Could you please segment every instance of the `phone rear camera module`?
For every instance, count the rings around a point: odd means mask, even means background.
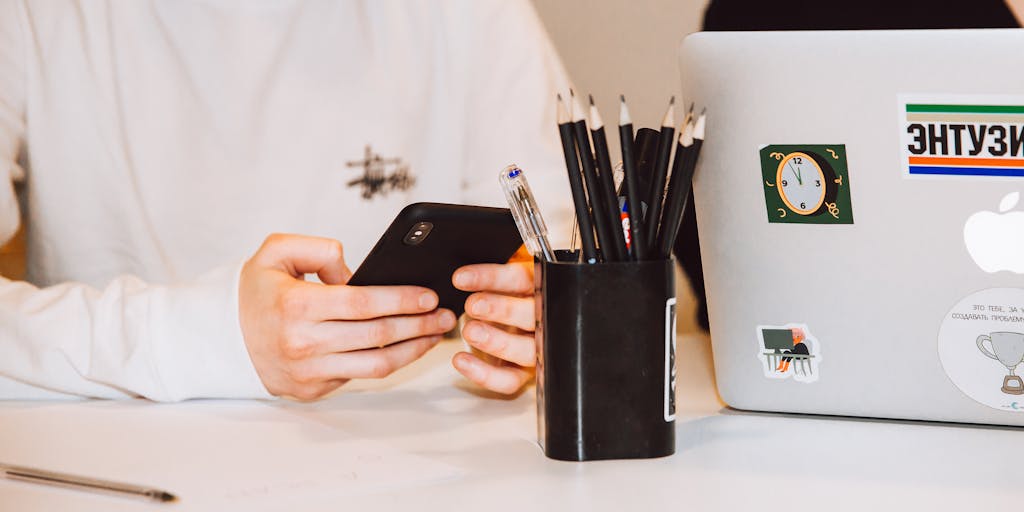
[[[432,223],[428,222],[419,222],[413,226],[405,236],[402,242],[408,245],[417,245],[423,242],[429,235],[433,227]]]

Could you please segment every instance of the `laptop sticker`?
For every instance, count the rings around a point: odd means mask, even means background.
[[[986,210],[975,212],[965,221],[963,234],[965,246],[973,261],[983,272],[992,273],[1006,271],[1024,275],[1024,211],[1015,210],[1020,200],[1020,192],[1011,192],[1003,197],[999,204],[998,213]]]
[[[850,187],[845,144],[819,145],[790,145],[775,144],[760,147],[761,175],[769,223],[815,224],[853,224],[853,219],[849,187]]]
[[[1014,412],[1024,412],[1024,381],[1019,373],[1024,372],[1024,304],[1024,289],[1012,288],[991,288],[969,295],[954,306],[943,319],[938,335],[938,351],[942,367],[955,386],[973,400],[996,409]]]
[[[792,379],[798,382],[809,383],[817,381],[819,377],[819,366],[821,361],[820,344],[806,324],[790,323],[782,326],[762,325],[757,326],[757,335],[759,342],[759,350],[757,356],[762,364],[762,368],[765,376],[772,379]]]
[[[992,180],[1024,178],[1024,96],[952,95],[941,95],[900,95],[899,102],[901,164],[903,176],[912,178]]]

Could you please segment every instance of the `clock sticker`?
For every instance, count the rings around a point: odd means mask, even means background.
[[[844,144],[833,145],[773,145],[763,146],[760,151],[763,185],[769,223],[853,224],[853,219],[850,202],[848,169]]]

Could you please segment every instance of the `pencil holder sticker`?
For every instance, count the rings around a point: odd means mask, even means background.
[[[973,400],[996,409],[1014,412],[1024,412],[1024,381],[1019,374],[1024,371],[1021,364],[1024,360],[1024,290],[1015,288],[991,288],[974,293],[957,303],[946,315],[939,330],[938,351],[942,367],[955,386]]]
[[[847,160],[844,144],[827,145],[765,145],[760,150],[761,174],[769,223],[824,224],[853,224]]]
[[[674,296],[666,300],[665,313],[665,366],[664,373],[665,377],[664,386],[664,420],[669,423],[675,419],[676,408],[675,401],[676,379],[677,322],[676,315],[676,308],[677,300]]]
[[[759,351],[757,356],[762,364],[762,368],[765,376],[772,379],[792,379],[798,382],[809,383],[818,381],[821,358],[820,342],[811,334],[809,327],[805,324],[790,323],[781,326],[763,325],[757,326],[757,335],[759,342]]]

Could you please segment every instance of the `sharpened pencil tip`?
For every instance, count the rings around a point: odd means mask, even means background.
[[[700,115],[705,115],[706,111],[706,107],[704,107],[701,112]]]
[[[592,94],[588,94],[589,105],[593,106],[595,105],[594,100]]]
[[[560,93],[556,93],[556,97],[559,102],[563,101],[562,100],[562,97]]]
[[[692,114],[693,110],[694,112],[695,103],[691,102],[690,106],[688,110],[688,113]]]
[[[625,98],[623,94],[620,94],[620,102],[625,103]]]
[[[571,97],[575,98],[575,94],[573,89],[571,88],[569,89],[570,95]]]
[[[674,126],[674,105],[675,97],[674,94],[671,98],[666,110],[665,114],[662,120],[661,126],[664,128],[670,128]]]

